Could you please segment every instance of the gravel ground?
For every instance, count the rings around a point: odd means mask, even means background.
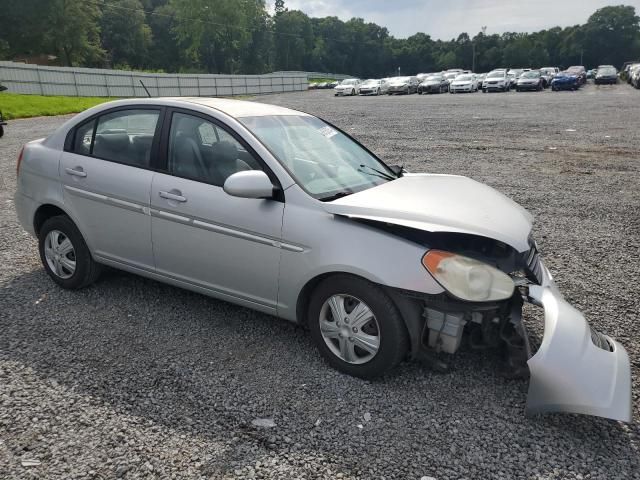
[[[619,339],[629,351],[633,369],[635,422],[630,425],[579,415],[524,416],[527,382],[503,379],[496,373],[497,357],[491,352],[464,352],[454,358],[452,374],[438,374],[419,364],[405,364],[380,381],[366,382],[335,373],[319,358],[306,331],[261,314],[124,273],[110,272],[97,285],[77,293],[60,290],[47,278],[39,262],[35,243],[16,223],[13,201],[16,153],[23,142],[48,134],[68,117],[12,121],[0,147],[0,479],[8,478],[318,478],[553,479],[640,478],[640,338],[634,329],[639,327],[640,180],[640,93],[625,85],[597,88],[591,85],[579,92],[484,94],[366,98],[334,98],[329,90],[262,97],[260,101],[293,107],[322,116],[353,134],[390,163],[403,163],[410,170],[463,174],[486,183],[515,198],[537,216],[535,231],[546,261],[568,299],[582,309],[595,327]],[[257,418],[274,420],[271,428],[251,425]]]

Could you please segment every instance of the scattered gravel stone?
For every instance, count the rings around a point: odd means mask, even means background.
[[[267,419],[257,418],[259,419],[255,419],[251,422],[253,426],[264,428],[273,428],[277,425],[276,424],[273,420],[274,419]]]
[[[598,418],[574,415],[524,416],[527,383],[498,376],[499,352],[463,349],[452,361],[452,372],[443,375],[418,364],[403,364],[382,379],[367,382],[340,374],[322,361],[305,330],[262,314],[122,272],[110,271],[95,285],[82,291],[62,291],[45,276],[34,241],[17,223],[13,202],[16,154],[24,142],[45,136],[70,117],[56,117],[11,121],[0,143],[0,426],[0,479],[279,479],[511,479],[551,480],[640,479],[640,334],[640,214],[640,92],[625,85],[598,87],[590,85],[578,92],[334,98],[331,91],[263,96],[260,101],[288,106],[319,115],[351,133],[390,164],[404,164],[408,170],[465,175],[493,186],[522,204],[536,216],[534,233],[547,263],[567,299],[582,310],[595,328],[618,339],[629,352],[633,375],[634,423],[627,425]],[[540,312],[533,306],[525,312],[530,328],[540,328]],[[278,428],[255,428],[253,419],[276,419]],[[23,468],[22,459],[39,459],[41,465]],[[373,420],[356,427],[367,411]]]

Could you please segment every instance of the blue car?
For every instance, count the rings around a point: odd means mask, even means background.
[[[567,72],[559,72],[554,78],[551,83],[552,91],[565,90],[579,90],[580,84],[578,76]]]

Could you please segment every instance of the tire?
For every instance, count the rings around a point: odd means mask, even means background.
[[[403,320],[394,304],[384,291],[378,286],[358,277],[340,274],[327,278],[318,285],[312,295],[308,312],[308,322],[312,337],[321,354],[332,367],[344,373],[360,378],[371,379],[382,375],[395,366],[406,357],[409,345],[409,337]],[[379,347],[374,355],[360,348],[356,342],[351,342],[343,336],[341,341],[336,337],[326,340],[321,331],[321,319],[325,319],[325,331],[336,335],[340,328],[334,324],[335,320],[326,321],[329,317],[333,320],[333,311],[329,306],[329,299],[341,295],[346,296],[348,300],[364,303],[373,314],[372,319],[358,330],[358,335],[369,333],[365,338],[375,338],[376,330],[378,334]],[[362,363],[349,362],[340,358],[338,346],[344,344],[346,348],[351,348],[356,362],[366,360]],[[353,321],[345,322],[349,317],[342,319],[341,331],[348,332],[349,339],[356,338],[350,336],[353,328],[348,326]],[[343,312],[348,311],[348,302],[337,303],[344,308]],[[370,355],[363,357],[356,356],[363,353]]]
[[[351,96],[355,96],[356,92],[355,94],[355,89],[352,89],[351,92]]]
[[[0,138],[2,138],[4,134],[4,127],[0,125]]]
[[[380,96],[381,92],[379,88],[378,88],[376,92],[376,96]]]
[[[80,232],[69,217],[63,215],[53,217],[45,221],[40,230],[38,238],[40,258],[46,271],[53,281],[63,288],[68,289],[80,289],[88,286],[96,281],[102,271],[102,267],[94,261],[88,248]],[[50,263],[56,264],[50,258],[53,253],[50,247],[56,237],[61,240],[61,236],[69,240],[73,251],[63,255],[59,254],[60,259],[64,258],[75,262],[75,267],[73,273],[67,266],[61,265],[58,273],[53,269]],[[64,244],[64,240],[58,243],[58,247]],[[58,260],[58,264],[64,263]]]

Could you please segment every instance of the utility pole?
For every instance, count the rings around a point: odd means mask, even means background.
[[[476,44],[475,40],[473,41],[472,42],[472,72],[475,73],[476,67]],[[481,28],[482,36],[484,37],[486,33],[487,27],[488,26],[482,26]]]

